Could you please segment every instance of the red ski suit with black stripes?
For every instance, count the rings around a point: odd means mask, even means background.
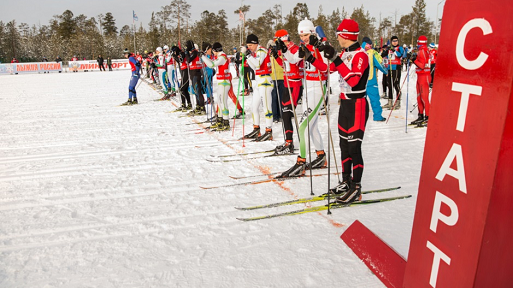
[[[369,114],[369,105],[366,97],[366,89],[369,72],[369,58],[358,42],[356,42],[344,50],[330,65],[330,71],[339,73],[339,82],[341,91],[338,124],[340,143],[343,179],[347,180],[351,179],[351,174],[353,183],[360,183],[363,173],[364,165],[361,148],[364,135],[365,129]],[[323,71],[327,69],[327,64],[322,61],[315,59],[312,64],[320,70]]]

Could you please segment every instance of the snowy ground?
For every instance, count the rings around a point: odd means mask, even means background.
[[[411,194],[415,197],[405,200],[334,210],[332,215],[315,213],[243,223],[235,217],[248,217],[299,209],[306,205],[299,205],[251,211],[239,211],[233,207],[255,205],[310,196],[310,180],[306,178],[284,182],[204,190],[198,186],[238,182],[228,177],[282,171],[294,164],[296,155],[221,163],[206,162],[214,155],[267,150],[283,142],[280,122],[274,125],[275,141],[260,143],[225,142],[242,136],[242,121],[237,119],[235,132],[207,133],[192,121],[203,121],[205,117],[180,117],[180,113],[167,113],[176,108],[172,101],[154,102],[160,95],[145,82],[138,87],[139,106],[118,107],[126,98],[130,71],[17,75],[0,77],[0,220],[0,287],[385,287],[338,237],[357,218],[406,258],[408,251],[426,129],[409,129],[405,134],[406,98],[402,109],[393,113],[389,123],[369,121],[363,145],[365,166],[363,190],[399,186],[404,187],[398,191],[367,195],[364,199]],[[314,192],[319,195],[327,190],[327,177],[313,177]],[[332,97],[332,127],[339,157],[336,127],[337,99]],[[415,100],[414,76],[409,83],[410,110]],[[322,115],[320,122],[326,147],[327,119]],[[249,109],[251,96],[244,100]],[[246,122],[246,132],[251,129],[251,123]],[[337,182],[336,176],[331,176],[332,185]],[[408,120],[416,119],[416,110]],[[333,75],[333,85],[339,85]]]

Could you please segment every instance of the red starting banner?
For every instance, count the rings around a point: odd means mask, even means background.
[[[360,225],[353,225],[341,237],[388,287],[428,288],[433,287],[513,287],[513,275],[511,271],[513,260],[513,191],[513,113],[513,32],[509,19],[513,12],[513,5],[500,0],[447,0],[444,10],[432,98],[430,119],[427,134],[409,253],[406,263],[391,249],[375,249],[383,242]],[[364,236],[366,241],[356,241]]]

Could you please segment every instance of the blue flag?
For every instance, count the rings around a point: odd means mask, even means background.
[[[134,21],[138,21],[138,16],[136,15],[134,9],[133,12],[133,19]]]

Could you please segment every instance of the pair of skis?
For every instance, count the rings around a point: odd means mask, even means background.
[[[237,218],[237,220],[244,221],[246,222],[279,217],[286,216],[298,215],[307,213],[324,211],[330,209],[344,208],[362,205],[366,205],[391,201],[410,198],[413,195],[405,195],[401,196],[391,197],[357,201],[350,203],[336,203],[336,202],[324,205],[309,207],[303,209],[279,213],[253,217],[243,218]],[[290,205],[320,201],[327,199],[327,194],[323,195],[281,202],[247,207],[235,207],[239,210],[252,210]],[[364,191],[361,194],[379,193],[401,189],[401,186],[389,188]]]

